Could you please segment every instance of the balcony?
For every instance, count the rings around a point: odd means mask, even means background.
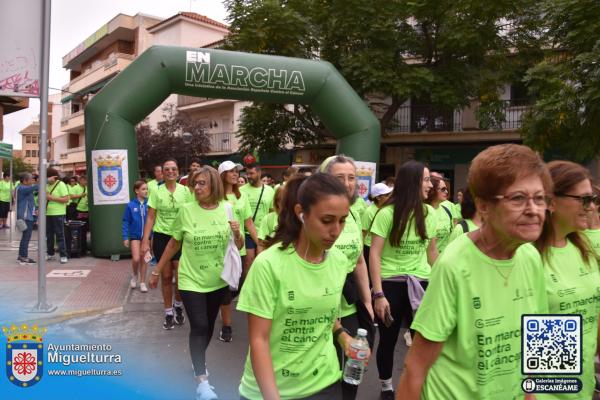
[[[65,117],[61,118],[61,131],[66,132],[73,133],[78,132],[84,129],[84,109]]]
[[[472,103],[470,107],[460,110],[443,110],[432,105],[405,106],[401,106],[396,113],[393,118],[388,131],[393,134],[398,133],[423,133],[446,132],[481,131],[512,131],[520,129],[522,125],[523,114],[532,109],[527,100],[507,100],[502,102],[501,112],[503,116],[503,120],[500,123],[499,129],[483,129],[477,120],[475,114],[478,103]]]
[[[209,153],[228,153],[232,152],[233,145],[232,142],[235,136],[232,132],[224,132],[220,133],[207,133],[208,137],[209,137],[210,149]]]
[[[85,146],[80,146],[73,148],[67,149],[65,152],[60,154],[59,163],[62,165],[66,164],[79,163],[86,163]]]
[[[188,96],[182,95],[178,95],[177,98],[177,106],[179,107],[183,107],[195,104],[206,102],[212,100],[211,98],[201,97]]]
[[[88,87],[115,75],[124,69],[135,59],[134,55],[121,53],[117,53],[110,57],[71,81],[63,89],[71,93],[77,93],[82,91]]]

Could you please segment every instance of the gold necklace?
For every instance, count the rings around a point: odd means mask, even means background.
[[[504,280],[504,287],[507,287],[508,285],[508,281],[511,274],[514,269],[514,267],[512,268],[511,269],[509,273],[505,276],[505,275],[501,273],[497,266],[494,264],[492,264],[492,265],[497,272]]]
[[[514,270],[514,266],[510,270],[507,275],[502,274],[499,269],[496,265],[492,263],[492,265],[496,271],[504,280],[504,287],[508,287],[508,281],[513,270]],[[486,248],[487,246],[487,242],[480,229],[479,233],[479,237],[483,247]]]

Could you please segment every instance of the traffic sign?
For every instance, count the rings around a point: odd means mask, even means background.
[[[6,143],[1,143],[0,141],[0,158],[8,159],[12,159],[13,157],[13,151],[12,153],[13,148],[12,144]]]

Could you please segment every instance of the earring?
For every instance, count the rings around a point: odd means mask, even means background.
[[[300,213],[298,217],[302,224],[304,224],[304,222],[303,213]]]

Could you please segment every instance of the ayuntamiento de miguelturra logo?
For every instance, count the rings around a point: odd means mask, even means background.
[[[24,388],[29,387],[40,381],[43,375],[43,366],[44,352],[43,335],[47,332],[47,328],[41,328],[36,324],[31,326],[24,324],[18,326],[13,324],[9,328],[2,327],[3,334],[7,338],[6,347],[6,358],[5,362],[7,378],[15,385]]]

